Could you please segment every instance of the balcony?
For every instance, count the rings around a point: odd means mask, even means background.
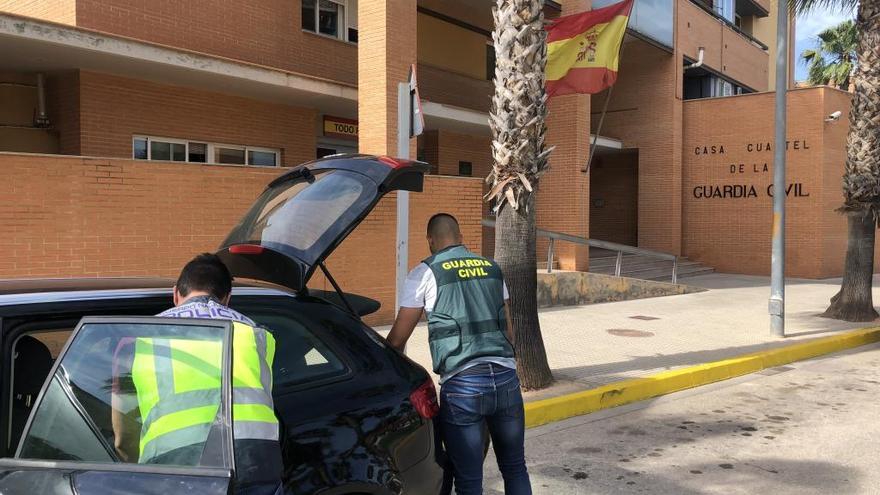
[[[477,79],[441,68],[434,66],[420,63],[418,67],[418,75],[420,95],[427,101],[488,113],[492,85],[491,81]]]
[[[767,52],[767,46],[717,15],[705,6],[689,0],[678,0],[678,11],[679,47],[685,56],[692,60],[697,60],[700,46],[704,48],[703,66],[754,91],[766,91],[768,87],[769,56]]]

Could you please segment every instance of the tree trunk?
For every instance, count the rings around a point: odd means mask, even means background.
[[[534,205],[530,203],[526,209],[503,208],[497,217],[496,224],[495,259],[502,269],[509,288],[512,324],[515,331],[518,373],[523,388],[527,390],[544,388],[552,382],[552,375],[549,367],[539,324],[536,293],[537,289],[536,222]],[[529,202],[534,203],[535,193],[530,195]]]
[[[844,206],[840,209],[848,216],[848,244],[845,261],[843,281],[839,293],[832,298],[830,306],[823,316],[850,321],[873,321],[879,314],[873,309],[872,296],[873,259],[877,218],[880,214],[880,156],[877,151],[880,147],[880,53],[877,49],[880,44],[880,0],[860,0],[856,24],[859,33],[858,48],[858,61],[853,78],[855,89],[852,99],[847,144],[847,158],[843,179]]]
[[[859,322],[873,321],[878,315],[873,306],[872,295],[873,262],[875,241],[876,224],[871,214],[851,213],[847,215],[848,225],[848,243],[845,261],[844,274],[841,289],[831,300],[831,305],[822,316],[848,321]]]
[[[537,280],[535,195],[540,177],[548,168],[547,159],[551,151],[545,148],[546,116],[545,69],[547,53],[542,0],[495,0],[493,41],[496,55],[494,85],[489,122],[493,138],[492,144],[493,168],[487,179],[491,189],[486,197],[492,202],[497,215],[495,257],[505,275],[510,293],[512,323],[515,330],[518,370],[523,389],[536,389],[545,387],[553,382],[539,326],[536,298]]]

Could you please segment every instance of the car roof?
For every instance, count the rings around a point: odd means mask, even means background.
[[[175,280],[164,278],[84,278],[4,279],[0,279],[0,306],[45,302],[46,295],[62,296],[64,300],[87,299],[99,296],[118,296],[123,294],[132,295],[169,295]],[[262,283],[235,281],[233,290],[233,294],[253,294],[287,296],[293,295],[288,290]]]

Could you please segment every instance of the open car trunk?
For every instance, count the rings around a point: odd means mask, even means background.
[[[378,305],[360,305],[361,310],[355,310],[337,285],[324,266],[324,261],[373,209],[385,194],[398,190],[421,192],[425,175],[430,167],[425,163],[364,155],[342,155],[303,164],[271,182],[225,240],[217,253],[235,276],[269,282],[302,293],[316,270],[321,267],[339,294],[339,298],[352,312],[363,314],[377,310]]]

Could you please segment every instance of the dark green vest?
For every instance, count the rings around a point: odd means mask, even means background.
[[[429,343],[435,373],[443,375],[476,358],[483,357],[514,357],[514,352],[506,335],[506,321],[504,307],[502,274],[495,262],[479,256],[459,245],[448,248],[423,261],[432,271],[437,284],[437,296],[435,306],[428,317]]]

